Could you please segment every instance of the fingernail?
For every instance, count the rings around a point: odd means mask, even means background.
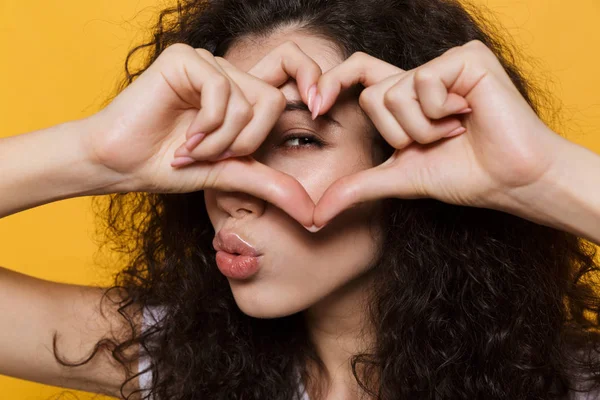
[[[322,229],[325,226],[318,227],[315,225],[310,226],[312,227],[303,226],[309,231],[315,233]]]
[[[308,107],[312,114],[313,108],[313,100],[314,96],[316,93],[317,89],[317,85],[315,84],[314,84],[309,88],[308,93]]]
[[[186,141],[185,146],[188,150],[192,151],[200,142],[206,135],[206,133],[198,133],[193,136]]]
[[[233,152],[231,150],[227,150],[224,152],[215,159],[215,161],[219,161],[230,157],[233,156]]]
[[[176,157],[189,157],[190,153],[190,151],[183,145],[181,146],[175,150],[174,155]]]
[[[322,98],[320,94],[317,94],[314,100],[314,103],[316,106],[317,107],[313,109],[312,114],[312,120],[315,120],[316,116],[317,117],[321,107],[322,103]]]
[[[179,167],[190,164],[196,161],[196,160],[190,157],[184,157],[186,156],[182,157],[177,157],[171,162],[171,166],[174,167]]]
[[[468,107],[464,109],[454,114],[464,114],[469,113],[473,110],[472,109]]]
[[[466,130],[467,129],[461,126],[457,128],[448,134],[443,137],[447,137],[445,138],[456,136],[461,134],[465,132]]]

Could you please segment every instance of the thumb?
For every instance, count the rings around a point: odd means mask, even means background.
[[[230,191],[241,191],[263,199],[281,209],[304,226],[311,226],[314,208],[314,203],[305,189],[294,177],[269,167],[251,158],[233,158],[225,161],[219,180],[219,189]]]
[[[321,228],[343,211],[361,203],[386,198],[403,198],[410,199],[426,197],[418,191],[409,174],[403,173],[389,161],[375,167],[345,176],[337,180],[326,190],[317,203],[313,217],[314,224],[317,228]]]
[[[202,182],[200,187],[194,190],[213,189],[230,192],[243,192],[264,200],[281,209],[304,226],[311,226],[314,208],[314,204],[311,198],[299,181],[293,177],[259,162],[250,157],[234,157],[214,163],[208,162],[198,162],[176,172],[184,179],[189,178],[191,182]],[[199,179],[199,175],[204,177]]]

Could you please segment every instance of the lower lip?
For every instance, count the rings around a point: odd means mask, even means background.
[[[224,251],[218,251],[216,254],[216,262],[219,269],[225,276],[234,279],[248,279],[258,271],[259,267],[259,257],[239,255],[228,253]]]

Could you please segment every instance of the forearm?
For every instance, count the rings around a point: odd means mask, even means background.
[[[557,161],[539,183],[526,190],[522,191],[516,198],[516,202],[511,212],[547,226],[566,231],[600,244],[600,156],[586,148],[570,142],[565,139],[557,150]]]
[[[91,162],[81,139],[87,133],[90,126],[89,120],[79,120],[61,124],[45,129],[0,139],[0,218],[33,207],[59,200],[79,196],[104,194],[118,191],[119,177],[105,169]]]

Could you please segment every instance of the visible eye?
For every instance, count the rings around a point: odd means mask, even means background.
[[[297,134],[292,133],[282,139],[282,143],[283,144],[279,145],[287,150],[295,150],[297,149],[314,147],[321,148],[325,146],[325,144],[322,140],[315,136],[302,133],[303,134],[295,133]]]

